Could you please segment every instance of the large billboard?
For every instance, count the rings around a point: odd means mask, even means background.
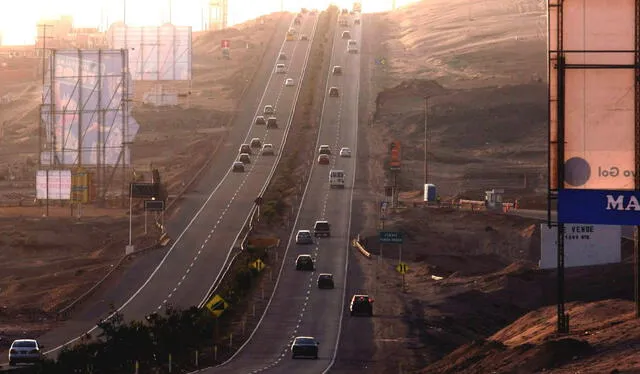
[[[128,50],[129,70],[134,80],[167,81],[174,81],[191,80],[192,74],[192,26],[176,26],[168,23],[158,27],[131,27],[124,24],[113,24],[107,32],[107,40],[110,48]]]
[[[567,224],[565,228],[564,242],[565,260],[565,267],[572,267],[587,266],[614,263],[619,263],[621,260],[621,226],[583,225]],[[554,269],[557,265],[557,227],[549,227],[545,224],[541,224],[541,252],[539,266],[542,269]]]
[[[636,39],[635,0],[615,0],[615,7],[610,0],[562,0],[559,7],[549,7],[550,27],[549,44],[552,60],[550,64],[550,84],[553,97],[559,85],[565,89],[559,95],[565,107],[560,109],[551,97],[551,141],[557,141],[558,121],[558,111],[562,110],[564,133],[564,172],[565,185],[558,188],[605,189],[634,189],[635,159],[635,60]],[[564,66],[559,67],[553,57],[564,56]],[[558,35],[559,28],[563,33]]]
[[[46,134],[46,145],[41,156],[42,164],[69,165],[103,165],[130,164],[129,146],[139,129],[137,122],[131,117],[128,103],[132,98],[130,89],[132,82],[126,71],[127,52],[123,50],[77,50],[52,50],[43,88],[41,118]]]
[[[635,77],[636,21],[635,0],[615,0],[615,7],[610,0],[549,0],[549,79],[550,95],[549,99],[550,127],[550,186],[552,190],[557,189],[565,198],[578,190],[633,190],[635,186],[636,163],[635,150],[636,102],[637,98]],[[559,222],[564,224],[562,210],[591,210],[593,218],[600,207],[594,198],[590,207],[587,201],[574,206],[559,199]],[[582,223],[595,223],[583,215]],[[561,156],[563,169],[558,166],[558,160]]]

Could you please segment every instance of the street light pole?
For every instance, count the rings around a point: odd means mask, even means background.
[[[125,250],[125,254],[129,254],[133,253],[134,248],[132,244],[132,211],[133,187],[133,183],[130,183],[130,188],[129,193],[130,191],[129,202],[129,236],[128,245],[127,245]]]

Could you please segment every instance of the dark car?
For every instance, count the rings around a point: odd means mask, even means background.
[[[301,41],[305,41],[309,40],[307,35],[305,34],[301,34],[300,39]]]
[[[244,163],[242,164],[247,164],[251,163],[250,156],[248,153],[241,153],[238,158],[238,161]]]
[[[301,23],[301,22],[300,18],[296,18],[294,21],[294,25],[300,25]]]
[[[334,66],[332,71],[333,75],[342,75],[342,67],[337,65],[335,66]]]
[[[241,144],[241,145],[239,148],[238,154],[239,153],[243,153],[252,154],[252,152],[250,144],[246,144],[245,142],[245,144]]]
[[[270,117],[267,119],[267,123],[266,125],[267,129],[277,129],[278,127],[277,121],[276,117]]]
[[[339,97],[339,91],[337,87],[331,87],[329,90],[329,96],[332,97]]]
[[[349,31],[343,31],[342,35],[342,39],[351,39],[351,35]]]
[[[291,347],[291,353],[292,359],[299,357],[309,357],[314,359],[318,359],[318,350],[319,342],[313,337],[307,337],[301,336],[299,337],[295,337]]]
[[[352,316],[358,315],[362,315],[373,316],[373,299],[366,295],[353,295],[349,307],[351,317]]]
[[[354,22],[355,25],[360,25],[360,21],[361,23],[360,19],[355,19]]]
[[[315,222],[313,230],[314,230],[314,237],[323,236],[330,237],[330,225],[328,221],[322,220],[320,220]]]
[[[333,275],[329,273],[322,273],[318,275],[317,283],[317,287],[320,289],[332,289],[334,288],[334,284]]]
[[[234,172],[244,172],[245,170],[244,164],[242,162],[238,161],[237,161],[233,163],[232,170]]]
[[[310,254],[302,254],[297,257],[296,262],[296,270],[300,270],[313,271],[315,270],[315,267],[313,259]]]
[[[252,148],[260,148],[262,147],[262,143],[260,139],[261,138],[252,138],[250,144]]]
[[[318,164],[323,165],[329,165],[330,163],[330,158],[329,156],[325,154],[320,154],[318,158]]]
[[[255,124],[258,125],[264,125],[266,124],[266,120],[265,120],[264,116],[257,116],[255,120]]]

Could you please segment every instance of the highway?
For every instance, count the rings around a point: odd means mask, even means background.
[[[279,373],[321,373],[330,367],[337,351],[342,319],[345,314],[345,292],[350,233],[351,204],[356,166],[359,80],[360,74],[360,54],[350,54],[346,52],[347,40],[340,38],[344,28],[336,27],[330,66],[339,65],[344,69],[343,76],[332,76],[330,68],[316,149],[322,144],[330,145],[332,152],[331,165],[319,165],[314,161],[309,181],[306,187],[287,248],[285,260],[279,274],[277,285],[266,312],[250,339],[232,359],[220,366],[203,370],[208,373],[254,373],[264,371]],[[291,360],[289,348],[293,337],[302,335],[314,336],[320,341],[319,360]],[[298,229],[312,229],[315,221],[324,218],[331,223],[331,238],[317,238],[314,245],[296,245],[293,238]],[[306,253],[312,255],[316,261],[316,272],[295,271],[296,256]],[[345,189],[331,189],[328,182],[328,175],[331,168],[345,170]],[[317,275],[322,272],[334,273],[336,287],[332,290],[318,290],[316,284]],[[351,37],[360,43],[361,36],[360,26],[350,26]],[[338,157],[339,149],[344,146],[351,148],[353,154],[351,158]],[[340,90],[340,97],[329,97],[327,93],[330,86],[337,86]]]
[[[308,41],[284,41],[284,34],[291,24],[286,23],[279,28],[280,48],[270,51],[271,59],[267,59],[260,69],[268,78],[258,99],[253,102],[247,111],[243,107],[236,117],[236,122],[245,134],[234,132],[214,163],[213,169],[204,176],[193,193],[188,196],[188,204],[181,208],[175,223],[169,222],[169,231],[174,241],[168,250],[151,254],[127,271],[122,278],[76,313],[73,319],[38,339],[48,350],[46,354],[56,354],[63,345],[75,341],[79,335],[96,330],[95,322],[108,314],[111,303],[129,320],[139,319],[170,304],[177,307],[186,307],[199,304],[205,296],[221,270],[254,203],[275,168],[277,157],[252,155],[251,162],[244,173],[231,173],[230,168],[237,155],[240,141],[248,143],[251,138],[258,137],[265,143],[272,143],[278,153],[285,140],[299,93],[300,81],[307,64],[318,17],[306,15],[297,30],[310,36]],[[262,108],[268,104],[275,105],[280,129],[267,130],[265,125],[253,125],[255,116],[262,113]],[[273,74],[276,61],[287,65],[287,74]],[[295,87],[284,87],[284,79],[290,77],[296,80]],[[287,61],[277,61],[278,52],[286,53]]]

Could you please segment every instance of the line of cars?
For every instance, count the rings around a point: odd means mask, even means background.
[[[290,349],[292,358],[305,357],[318,358],[319,343],[313,336],[296,336],[293,341]],[[331,224],[325,220],[317,220],[312,230],[302,229],[296,232],[295,243],[299,245],[313,244],[316,237],[331,237]],[[350,316],[364,315],[373,317],[373,307],[374,299],[368,295],[359,293],[352,295],[349,304],[349,312]],[[296,271],[316,271],[315,262],[311,254],[298,254],[295,264]],[[328,272],[318,273],[316,284],[318,289],[333,289],[335,286],[334,275]],[[345,188],[345,174],[344,170],[330,169],[329,174],[330,188],[340,187]],[[330,158],[332,151],[329,145],[324,144],[319,146],[317,162],[321,165],[329,165],[331,162]],[[359,53],[356,40],[351,39],[351,32],[344,30],[340,38],[348,40],[346,53]],[[343,146],[338,153],[340,157],[350,158],[352,154],[351,149]],[[340,97],[339,87],[331,86],[328,92],[328,97]],[[335,65],[332,70],[332,75],[337,76],[343,75],[343,66]],[[348,19],[341,17],[339,24],[343,27],[349,27]],[[360,18],[354,18],[354,25],[360,25]],[[349,11],[342,9],[342,16]]]

